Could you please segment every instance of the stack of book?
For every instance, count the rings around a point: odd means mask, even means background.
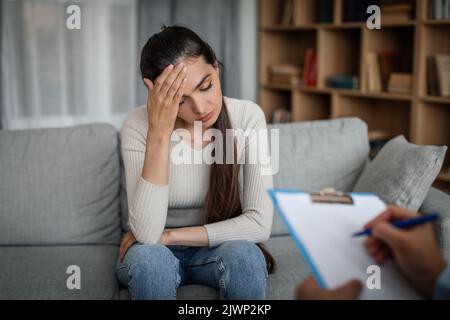
[[[284,123],[291,122],[291,112],[290,112],[285,108],[279,108],[275,110],[274,110],[272,114],[271,123]]]
[[[281,65],[273,65],[269,66],[269,79],[270,83],[276,84],[289,85],[299,86],[302,78],[302,69],[296,65],[283,64]]]
[[[408,94],[408,95],[412,93],[412,74],[404,73],[391,73],[389,78],[388,87],[388,91],[392,93],[403,94]]]
[[[326,83],[329,88],[342,89],[348,89],[355,90],[359,88],[359,79],[357,76],[337,75],[333,75],[335,76],[331,76],[326,79]]]
[[[414,7],[412,3],[386,3],[386,4],[382,2],[381,7],[381,19],[382,23],[401,22],[405,21],[409,21],[413,19],[413,13]]]
[[[430,56],[427,59],[427,82],[428,94],[435,96],[439,96],[450,97],[450,55],[440,55]]]
[[[383,51],[381,52],[369,52],[366,56],[366,65],[367,82],[366,80],[367,91],[372,92],[377,92],[386,91],[405,94],[410,94],[412,85],[412,76],[411,76],[409,63],[397,52]]]
[[[429,0],[429,6],[428,10],[429,16],[428,14],[429,19],[435,20],[446,19],[450,19],[450,0]]]
[[[317,57],[314,49],[309,48],[306,52],[304,62],[303,74],[302,85],[307,86],[313,86],[313,87],[317,85]]]

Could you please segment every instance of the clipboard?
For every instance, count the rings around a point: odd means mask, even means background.
[[[339,192],[337,191],[333,188],[326,188],[317,193],[311,193],[310,196],[313,203],[319,203],[342,204],[346,204],[353,205],[354,203],[353,199],[351,195],[343,192]]]
[[[363,239],[351,237],[352,233],[361,229],[364,224],[381,213],[387,206],[373,193],[345,193],[326,188],[320,192],[308,193],[302,191],[286,189],[270,189],[268,192],[274,204],[276,210],[280,215],[299,250],[309,267],[313,276],[322,289],[331,289],[337,287],[352,279],[359,279],[363,284],[363,290],[360,299],[424,299],[405,280],[393,262],[389,261],[380,267],[381,279],[381,289],[374,290],[365,286],[369,276],[366,272],[368,266],[376,265],[375,261],[368,255],[363,245]]]

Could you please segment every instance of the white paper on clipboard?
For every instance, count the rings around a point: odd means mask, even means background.
[[[285,221],[290,231],[316,278],[323,287],[330,288],[335,288],[352,279],[358,279],[363,283],[363,289],[360,299],[424,299],[409,284],[391,260],[380,266],[381,284],[381,289],[369,289],[366,284],[371,274],[367,272],[368,267],[377,264],[366,251],[363,245],[364,237],[352,237],[352,234],[363,229],[363,225],[381,213],[387,207],[375,194],[350,194],[354,201],[353,205],[344,204],[312,203],[309,193],[278,190],[270,190],[270,194],[278,211]]]

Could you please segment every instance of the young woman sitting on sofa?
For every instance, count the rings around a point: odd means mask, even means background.
[[[220,64],[211,47],[192,31],[182,26],[170,26],[153,35],[142,49],[140,67],[143,80],[148,90],[147,105],[131,111],[124,122],[121,132],[121,145],[125,168],[130,231],[124,235],[120,246],[116,274],[121,284],[129,288],[132,299],[175,299],[178,287],[188,284],[199,284],[217,288],[221,299],[264,299],[268,274],[274,270],[274,260],[261,243],[269,239],[273,216],[273,208],[266,193],[273,183],[272,175],[263,175],[259,164],[238,163],[239,152],[235,141],[233,145],[235,161],[209,164],[178,164],[171,160],[172,149],[202,153],[213,142],[196,139],[192,141],[174,141],[173,134],[177,129],[185,129],[194,136],[194,122],[200,123],[203,131],[212,128],[220,130],[224,141],[227,129],[266,129],[265,115],[259,106],[253,102],[223,97],[219,78]],[[203,208],[190,215],[176,215],[176,209]],[[245,154],[255,151],[256,143],[252,138],[242,149]]]

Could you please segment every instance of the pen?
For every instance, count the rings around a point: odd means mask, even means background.
[[[438,214],[436,213],[430,213],[432,214],[427,214],[422,216],[409,219],[405,220],[396,220],[391,222],[392,225],[400,229],[405,229],[422,224],[436,220],[438,218]],[[372,233],[372,229],[370,228],[353,234],[353,237],[357,237],[366,235],[371,237]]]

